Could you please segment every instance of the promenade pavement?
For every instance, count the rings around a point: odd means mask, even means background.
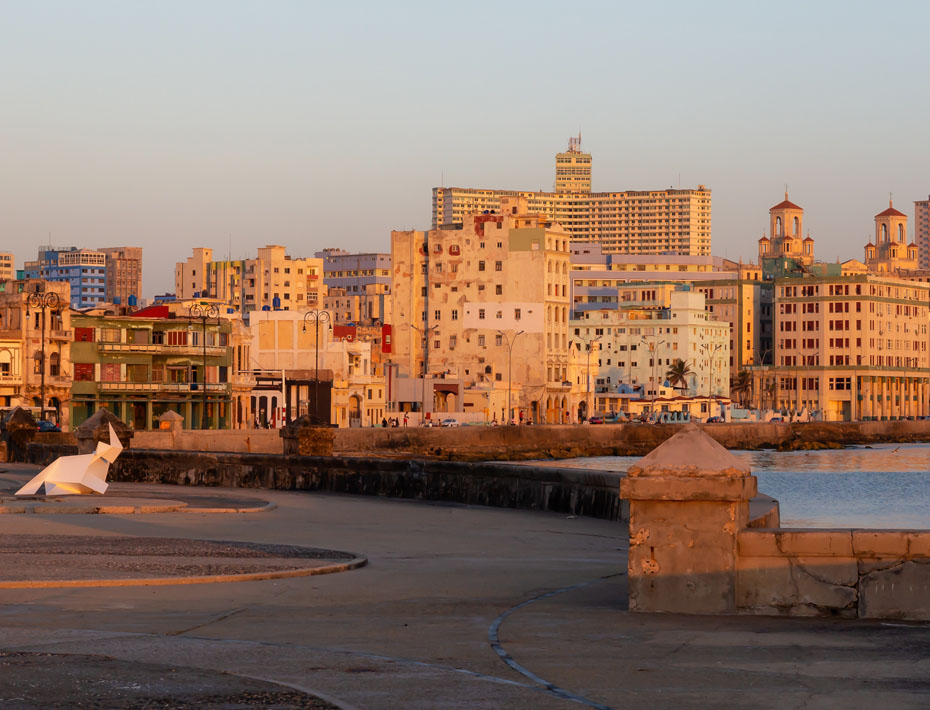
[[[272,687],[315,692],[339,707],[378,710],[452,708],[570,709],[575,708],[791,708],[926,707],[930,691],[930,626],[925,624],[746,617],[698,617],[634,614],[626,612],[626,530],[622,523],[543,513],[299,492],[212,490],[227,497],[259,498],[277,505],[266,512],[245,514],[0,515],[0,534],[159,537],[297,545],[362,554],[369,559],[366,567],[332,575],[251,582],[147,587],[0,589],[0,703],[15,708],[16,693],[7,670],[9,653],[68,654],[47,657],[91,672],[87,657],[107,656],[128,689],[135,677],[158,678],[159,669],[174,669],[185,678],[179,699],[201,680],[211,691],[254,692],[259,699]],[[48,688],[29,691],[67,699],[75,690],[75,675],[47,673]],[[35,469],[7,467],[0,477],[10,488]],[[186,489],[165,487],[165,497],[184,493]]]

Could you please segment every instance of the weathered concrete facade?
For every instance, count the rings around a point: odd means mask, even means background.
[[[930,619],[930,531],[780,529],[775,518],[762,516],[759,523],[777,526],[769,528],[751,527],[749,501],[756,493],[756,482],[746,467],[695,426],[688,426],[629,469],[628,477],[621,482],[621,496],[629,501],[630,538],[629,571],[630,610],[637,611],[707,614],[747,614],[912,619]]]

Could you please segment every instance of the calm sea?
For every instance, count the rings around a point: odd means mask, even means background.
[[[783,527],[819,527],[930,528],[930,444],[892,444],[838,450],[786,452],[762,451],[733,451],[735,455],[749,463],[758,481],[759,490],[779,500]],[[591,468],[622,472],[639,457],[595,457],[547,462],[552,465]]]

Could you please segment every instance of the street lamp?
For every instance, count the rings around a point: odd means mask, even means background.
[[[508,424],[513,421],[513,416],[511,400],[512,390],[512,356],[513,346],[518,336],[524,334],[525,331],[522,330],[515,333],[509,338],[503,330],[497,330],[498,334],[504,339],[507,344],[508,350],[508,403],[507,407],[508,415]]]
[[[201,429],[207,429],[206,421],[207,401],[207,363],[206,340],[206,325],[208,320],[215,318],[219,327],[219,310],[216,304],[194,304],[189,307],[189,319],[200,318],[202,325],[202,340],[203,374],[201,386],[202,390],[202,398]]]
[[[590,360],[593,344],[600,341],[600,337],[599,336],[592,338],[586,339],[579,335],[578,337],[580,342],[584,343],[587,349],[586,366],[586,393],[585,397],[586,413],[587,418],[591,418],[591,412],[590,393],[591,389],[590,366]]]
[[[38,283],[35,291],[29,294],[27,298],[27,306],[26,317],[29,317],[29,308],[41,310],[41,340],[40,363],[41,367],[40,376],[40,420],[45,421],[45,378],[46,362],[45,339],[46,311],[58,312],[61,305],[59,295],[54,292],[40,292]]]
[[[324,310],[314,309],[306,312],[303,319],[303,324],[302,331],[306,332],[308,322],[313,323],[315,331],[315,360],[314,401],[315,419],[320,419],[319,390],[319,338],[320,324],[326,324],[331,321],[331,317],[328,311]],[[287,391],[284,397],[288,397]],[[329,420],[329,416],[327,416],[327,424]]]
[[[409,327],[415,330],[424,340],[424,357],[423,370],[421,382],[421,425],[425,424],[426,406],[426,397],[425,382],[428,369],[429,345],[429,334],[439,329],[439,325],[434,325],[421,328],[413,324],[409,324]]]
[[[653,416],[655,416],[655,403],[657,395],[657,387],[658,347],[659,346],[667,342],[663,340],[655,340],[655,336],[651,346],[645,338],[641,338],[641,342],[649,347],[653,362],[653,384],[651,410]]]

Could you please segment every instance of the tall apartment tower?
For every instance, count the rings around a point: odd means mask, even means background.
[[[695,189],[677,189],[612,192],[591,192],[591,154],[580,151],[580,136],[569,140],[568,150],[557,154],[554,191],[520,191],[478,188],[434,187],[432,197],[432,228],[437,229],[463,224],[469,215],[501,212],[503,198],[520,198],[525,200],[528,210],[555,222],[568,231],[574,241],[599,242],[605,252],[628,255],[711,255],[711,191],[701,184]]]
[[[592,158],[591,154],[581,152],[581,133],[576,138],[570,138],[567,152],[556,154],[556,170],[555,189],[556,193],[573,192],[591,192],[591,166]]]
[[[918,250],[918,267],[921,269],[930,269],[930,196],[927,200],[919,201],[915,201],[915,222],[914,241],[916,242]]]
[[[107,278],[106,283],[106,299],[109,303],[125,305],[135,305],[142,296],[142,247],[112,247],[99,249],[106,257]]]

